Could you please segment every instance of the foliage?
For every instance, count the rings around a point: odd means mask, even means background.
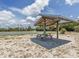
[[[69,22],[71,23],[62,24],[61,23],[60,28],[64,28],[68,31],[74,31],[74,27],[79,25],[79,24],[78,24],[74,22]]]
[[[79,32],[79,25],[77,26],[74,27],[74,28],[76,32]]]
[[[71,22],[67,23],[59,24],[59,30],[61,30],[63,28],[67,30],[68,31],[75,31],[75,28],[74,27],[79,25],[79,23],[74,22]],[[46,27],[46,31],[56,31],[56,23],[55,25],[47,26]],[[43,25],[39,25],[36,29],[36,31],[43,31]]]
[[[65,28],[62,28],[60,31],[61,34],[65,34],[66,30]]]
[[[43,31],[44,27],[43,29],[43,25],[38,25],[40,26],[35,26],[35,28],[34,28],[30,26],[29,26],[26,28],[22,27],[18,27],[12,28],[11,27],[5,28],[0,28],[0,31],[33,31],[34,30],[39,31]],[[64,23],[59,25],[59,30],[61,31],[62,30],[63,32],[62,28],[66,29],[68,31],[74,31],[79,32],[79,23],[71,22],[69,23]],[[56,31],[56,24],[54,25],[46,26],[46,31]]]
[[[37,26],[36,29],[36,31],[43,31],[43,26]]]
[[[31,26],[28,26],[27,31],[31,31],[32,30]]]
[[[3,31],[26,31],[28,29],[26,28],[21,28],[18,27],[14,28],[7,28],[9,29],[4,28],[0,28],[1,33]]]

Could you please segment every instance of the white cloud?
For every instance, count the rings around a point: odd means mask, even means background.
[[[16,17],[18,16],[16,16],[10,11],[4,10],[0,11],[0,26],[2,23],[2,26],[5,26],[3,24],[5,24],[7,26],[12,26],[10,27],[14,26],[18,26],[19,25],[23,26],[27,25],[25,26],[32,25],[33,25],[37,19],[38,19],[42,16],[32,17],[32,15],[35,15],[36,13],[36,15],[40,13],[41,13],[41,12],[44,8],[44,7],[48,6],[48,4],[49,0],[36,0],[35,2],[30,5],[25,7],[22,9],[14,8],[10,8],[10,10],[17,11],[26,16],[28,16],[24,19],[17,20]]]
[[[73,15],[70,15],[71,18],[73,18]]]
[[[32,27],[35,22],[35,20],[40,18],[42,16],[33,17],[29,16],[24,19],[19,19],[19,20],[15,18],[15,15],[10,11],[2,10],[4,11],[0,11],[0,25],[7,28],[8,27],[15,27],[19,26],[26,27],[30,25],[32,25]],[[3,26],[3,24],[4,24],[4,25]]]
[[[12,13],[12,12],[4,10],[2,11],[0,11],[0,21],[6,21],[10,20],[16,16]]]
[[[24,19],[21,19],[19,20],[14,17],[16,17],[11,11],[3,10],[1,11],[0,12],[0,25],[7,27],[8,26],[14,26],[12,25],[16,26],[20,25],[25,26],[26,25],[27,27],[30,23],[30,25],[33,24],[34,24],[35,20],[39,18],[41,16],[33,17],[29,16]]]
[[[37,19],[34,17],[29,16],[25,19],[30,20],[32,20],[33,21]]]
[[[79,16],[78,15],[75,19],[77,22],[79,20]]]
[[[30,5],[25,7],[22,9],[14,8],[10,8],[11,10],[20,12],[21,13],[27,16],[29,15],[33,15],[41,13],[41,10],[43,10],[45,6],[48,6],[49,0],[37,0],[32,4]]]
[[[31,25],[31,24],[34,25],[37,19],[38,20],[41,16],[34,17],[30,16],[29,16],[27,17],[26,18],[26,22]]]
[[[16,23],[15,16],[11,11],[3,10],[1,11],[0,12],[0,26],[5,27],[9,26]]]
[[[30,15],[37,14],[41,13],[41,9],[42,11],[46,5],[47,7],[49,0],[36,0],[35,3],[34,3],[31,5],[24,8],[23,9],[23,13],[26,15]]]
[[[30,16],[29,16],[25,19],[35,21],[39,19],[41,16],[34,17]]]
[[[79,0],[65,0],[66,4],[68,4],[72,6],[74,4],[79,3]]]
[[[79,15],[77,18],[79,19]]]
[[[26,19],[21,19],[18,21],[19,20],[15,20],[16,23],[14,23],[18,25],[16,26],[20,25],[24,27],[26,25],[27,26],[31,25],[32,27],[36,21],[37,18],[38,20],[41,16],[34,17],[29,16],[29,17],[24,18]]]
[[[3,10],[1,11],[0,12],[0,25],[4,27],[10,26],[16,23],[15,17],[16,17],[11,11]]]

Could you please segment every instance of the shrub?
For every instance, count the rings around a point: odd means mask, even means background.
[[[36,29],[36,31],[43,31],[43,27],[41,26],[37,26]]]
[[[78,24],[74,22],[69,22],[71,23],[61,24],[61,27],[59,28],[64,28],[68,31],[74,31],[74,27],[78,25]]]
[[[79,32],[79,25],[77,26],[75,26],[74,29],[76,32]]]
[[[66,30],[65,28],[62,28],[60,31],[61,34],[65,34]]]
[[[32,30],[31,26],[28,26],[27,31],[31,31]]]

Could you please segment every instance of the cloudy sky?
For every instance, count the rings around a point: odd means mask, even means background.
[[[31,25],[32,26],[35,22],[35,21],[41,17],[41,16],[38,15],[41,13],[45,13],[55,15],[60,15],[70,18],[75,19],[79,18],[79,0],[0,0],[0,27],[10,27],[8,26],[14,27],[18,25],[26,27],[24,26],[28,26]]]

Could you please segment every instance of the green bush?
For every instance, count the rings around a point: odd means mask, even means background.
[[[79,25],[77,26],[75,26],[74,29],[76,32],[79,32]]]
[[[27,31],[31,31],[32,30],[31,26],[28,26]]]
[[[61,34],[65,34],[66,30],[65,28],[62,28],[60,31]]]
[[[36,29],[36,31],[43,31],[43,27],[41,26],[37,26]]]
[[[74,22],[69,22],[71,23],[62,24],[61,23],[60,28],[64,28],[68,31],[74,31],[74,27],[77,26],[78,26],[78,24]]]

